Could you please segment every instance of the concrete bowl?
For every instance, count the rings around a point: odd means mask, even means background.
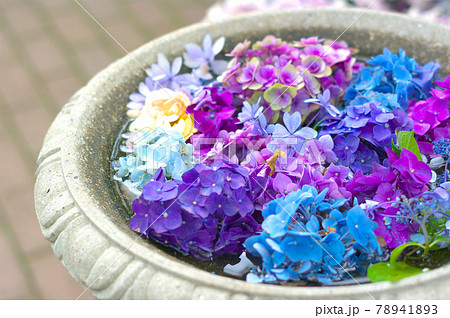
[[[170,59],[181,54],[187,42],[200,43],[205,34],[210,33],[212,37],[227,36],[226,50],[230,50],[238,41],[262,39],[265,35],[273,34],[287,40],[298,40],[303,37],[316,36],[347,41],[351,46],[358,48],[361,56],[378,55],[386,46],[394,52],[401,48],[420,62],[436,61],[442,64],[441,74],[449,75],[450,29],[396,14],[357,10],[310,9],[306,10],[280,11],[242,15],[219,22],[200,23],[169,34],[144,45],[111,65],[97,75],[75,94],[63,108],[49,129],[39,157],[36,175],[35,196],[36,211],[43,234],[53,247],[55,255],[61,260],[71,275],[95,296],[102,299],[448,299],[450,295],[450,265],[399,281],[335,287],[291,287],[249,284],[241,280],[215,275],[183,262],[157,248],[128,228],[125,210],[113,189],[110,174],[110,157],[114,143],[126,120],[126,105],[129,94],[136,91],[139,83],[145,76],[143,69],[155,62],[157,53],[162,52]]]

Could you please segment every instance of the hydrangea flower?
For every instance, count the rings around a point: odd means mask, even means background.
[[[264,80],[259,74],[260,68],[260,63],[257,58],[253,58],[242,68],[242,72],[236,79],[239,84],[241,84],[243,89],[258,90],[263,86]]]
[[[203,39],[202,47],[196,44],[189,44],[185,45],[186,52],[184,55],[184,63],[187,67],[191,68],[196,75],[201,79],[206,80],[213,80],[213,74],[219,75],[227,68],[227,62],[223,60],[216,60],[215,58],[223,49],[225,42],[225,38],[221,37],[213,43],[210,34],[207,34]]]
[[[320,137],[321,138],[306,141],[303,145],[298,157],[303,163],[307,163],[313,166],[317,165],[324,166],[327,164],[337,162],[337,157],[334,151],[334,141],[330,135],[324,135]],[[316,168],[321,170],[320,166]]]
[[[448,236],[446,230],[445,224],[450,217],[447,213],[449,201],[448,198],[448,191],[443,197],[438,189],[434,191],[427,191],[409,199],[403,196],[392,202],[376,205],[368,209],[368,213],[374,215],[374,220],[378,223],[379,227],[374,232],[383,237],[388,247],[395,248],[412,240],[417,235],[419,228],[427,241],[429,240],[427,228],[432,228],[436,231],[435,236],[442,235]],[[439,226],[436,221],[440,221]],[[436,225],[429,225],[434,223]]]
[[[144,199],[149,200],[161,201],[162,202],[167,201],[173,199],[177,196],[178,191],[176,183],[162,182],[156,181],[148,182],[143,193]]]
[[[355,172],[360,171],[365,174],[370,173],[372,170],[374,162],[378,164],[380,162],[377,154],[376,151],[372,150],[368,148],[362,144],[359,144],[358,148],[354,162],[350,164],[350,168]]]
[[[270,34],[260,41],[239,43],[228,55],[231,59],[228,65],[216,59],[224,44],[224,37],[213,43],[211,36],[205,35],[202,45],[187,44],[184,62],[191,72],[180,75],[181,57],[170,62],[161,54],[151,70],[161,84],[148,77],[130,97],[127,114],[132,119],[119,150],[126,154],[113,162],[114,179],[120,181],[127,198],[134,197],[131,229],[172,249],[200,260],[210,261],[222,254],[239,254],[245,250],[254,265],[247,277],[248,282],[278,283],[304,280],[331,285],[354,274],[364,274],[370,264],[385,260],[390,250],[409,241],[428,246],[438,235],[448,237],[449,184],[447,174],[450,144],[450,77],[433,83],[439,64],[432,62],[421,66],[401,49],[397,55],[386,49],[383,54],[371,58],[365,67],[352,56],[356,51],[343,42],[335,42],[314,37],[287,42]],[[448,243],[434,242],[432,246],[447,247]]]
[[[320,134],[330,134],[334,135],[344,133],[351,134],[366,140],[372,144],[379,147],[391,147],[392,140],[396,140],[395,131],[411,131],[414,127],[413,121],[407,117],[405,112],[400,109],[395,109],[391,111],[387,111],[381,108],[379,103],[375,102],[370,102],[362,105],[351,105],[346,107],[341,117],[327,119],[319,125],[324,128]]]
[[[302,69],[306,70],[312,75],[317,78],[320,78],[330,76],[332,73],[331,67],[327,65],[327,64],[322,58],[318,56],[310,55],[301,60],[301,63]]]
[[[167,88],[171,90],[175,90],[181,87],[184,81],[186,81],[186,75],[179,75],[182,65],[182,58],[180,57],[175,58],[172,65],[168,60],[162,53],[159,53],[157,59],[157,63],[151,65],[151,69],[147,70],[150,77],[156,82],[158,89],[163,88]]]
[[[382,54],[374,57],[366,63],[373,66],[364,68],[359,73],[357,79],[346,94],[347,102],[351,105],[353,100],[358,100],[358,103],[365,99],[370,99],[367,101],[375,101],[379,99],[387,98],[388,103],[384,105],[389,111],[399,105],[404,109],[408,107],[411,100],[420,100],[423,96],[430,97],[428,91],[435,73],[441,66],[437,63],[431,62],[424,66],[420,66],[414,59],[408,57],[404,50],[400,49],[398,55],[393,53],[385,48]],[[396,102],[390,97],[396,95]]]
[[[359,145],[359,138],[353,135],[344,136],[342,135],[338,135],[333,139],[334,145],[333,149],[338,159],[338,161],[341,165],[349,167],[355,161],[356,157],[356,153],[358,149]]]
[[[268,205],[262,212],[264,219],[262,227],[265,232],[247,239],[244,244],[248,252],[260,259],[261,265],[247,275],[247,282],[269,282],[275,279],[281,281],[296,281],[302,279],[329,284],[336,280],[344,278],[353,270],[352,265],[358,262],[356,250],[362,255],[380,253],[381,251],[373,231],[377,225],[367,217],[358,205],[343,215],[338,209],[345,206],[347,199],[333,200],[324,199],[328,188],[320,193],[313,187],[306,185],[300,190],[294,191],[285,197],[273,200]],[[356,240],[357,244],[351,243]]]
[[[293,98],[297,95],[295,88],[277,83],[272,86],[265,91],[264,95],[264,99],[268,102],[270,106],[274,111],[278,111],[282,110],[282,111],[286,112],[290,111]]]
[[[189,254],[196,258],[203,260],[225,253],[239,253],[243,251],[243,244],[244,240],[260,231],[260,224],[252,217],[255,210],[254,205],[257,198],[249,191],[250,185],[250,176],[246,170],[236,165],[219,160],[209,167],[200,163],[182,175],[182,180],[162,181],[152,181],[143,186],[143,194],[132,203],[135,214],[130,222],[130,227],[134,230],[169,246],[185,254]]]
[[[302,120],[299,113],[290,114],[286,112],[283,116],[284,125],[277,124],[273,127],[273,131],[272,136],[275,142],[278,140],[282,140],[293,146],[293,147],[298,153],[301,148],[304,141],[306,140],[315,138],[317,135],[317,131],[309,127],[304,127],[300,128]]]
[[[129,130],[132,132],[136,132],[142,130],[151,131],[157,128],[161,128],[167,131],[176,131],[180,133],[187,139],[195,133],[194,122],[194,118],[186,113],[186,109],[191,103],[189,98],[184,92],[177,92],[167,89],[160,89],[162,90],[153,91],[145,98],[145,106],[139,110],[128,111],[128,116],[136,119],[129,125]]]
[[[260,101],[259,99],[257,102],[251,105],[248,101],[244,101],[242,108],[242,110],[238,115],[239,123],[242,123],[249,122],[253,124],[263,113],[263,107],[259,105]]]
[[[330,116],[335,117],[339,115],[340,115],[340,111],[333,105],[330,102],[331,95],[330,90],[327,89],[323,94],[319,94],[316,99],[309,99],[304,101],[307,103],[315,103],[317,104],[327,111]]]
[[[234,57],[231,61],[228,69],[218,79],[222,84],[225,91],[235,94],[235,98],[239,98],[244,101],[263,97],[264,101],[260,105],[264,107],[271,107],[273,114],[266,113],[268,121],[276,122],[280,111],[287,112],[293,110],[304,113],[311,107],[303,100],[312,99],[317,99],[317,95],[329,89],[329,100],[336,104],[340,99],[352,76],[355,60],[352,56],[353,51],[344,43],[328,41],[324,43],[320,41],[286,42],[273,36],[267,36],[262,41],[258,41],[252,45],[249,41],[238,44],[230,55]],[[335,112],[332,104],[327,102],[324,106],[328,111]]]
[[[157,128],[151,132],[142,131],[133,135],[128,140],[130,147],[130,153],[125,157],[123,157],[112,163],[115,170],[115,178],[122,181],[131,180],[130,186],[136,190],[135,193],[140,194],[144,186],[159,169],[163,169],[164,175],[168,178],[180,178],[179,171],[185,171],[193,167],[193,150],[192,145],[186,144],[182,135],[174,131],[166,131],[161,128]]]
[[[130,100],[127,105],[127,107],[131,112],[132,115],[135,111],[139,111],[144,107],[145,103],[146,97],[151,95],[151,92],[158,89],[154,83],[154,82],[150,77],[146,77],[144,81],[140,83],[138,89],[138,93],[134,93],[130,94],[129,98]]]
[[[382,185],[386,183],[391,184],[393,188],[399,190],[401,194],[410,198],[428,190],[428,185],[431,181],[432,175],[430,167],[423,162],[418,160],[417,156],[410,151],[405,149],[402,150],[401,155],[397,155],[390,150],[386,149],[389,155],[389,166],[387,167],[374,163],[371,175],[363,176],[362,171],[357,171],[352,179],[346,185],[346,189],[356,196],[360,202],[373,199]],[[390,197],[391,201],[396,198]]]
[[[358,244],[358,245],[364,249],[368,249],[368,251],[376,251],[381,255],[381,250],[375,235],[373,231],[377,228],[377,224],[369,219],[360,206],[356,205],[348,212],[347,217],[347,225],[349,232]]]
[[[450,77],[447,77],[444,81],[435,83],[443,89],[431,89],[431,97],[426,100],[419,101],[415,103],[412,103],[408,109],[408,117],[412,119],[414,123],[414,129],[419,136],[419,145],[424,153],[430,154],[432,146],[429,141],[432,140],[439,140],[443,138],[450,138],[450,133],[448,127],[450,123],[450,113],[448,109],[448,105],[450,92],[450,86],[448,85]]]
[[[217,137],[220,130],[234,131],[237,127],[236,124],[237,120],[232,117],[236,110],[231,104],[233,95],[227,92],[221,92],[217,87],[206,87],[198,92],[191,105],[187,107],[186,112],[188,114],[192,114],[195,121],[195,127],[201,132],[204,137]]]
[[[376,235],[383,237],[385,243],[387,247],[391,248],[395,248],[403,244],[407,243],[411,234],[410,232],[417,232],[417,227],[410,226],[409,222],[405,223],[398,219],[398,209],[394,208],[387,208],[381,213],[375,213],[374,219],[377,223],[379,225],[375,232]]]

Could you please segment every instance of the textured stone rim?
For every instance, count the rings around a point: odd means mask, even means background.
[[[214,38],[223,35],[236,41],[272,33],[288,39],[316,35],[336,38],[348,27],[349,22],[361,17],[340,39],[358,46],[362,55],[369,54],[374,48],[387,46],[394,50],[402,46],[409,52],[413,51],[420,63],[430,59],[428,52],[434,51],[433,59],[443,64],[442,73],[449,74],[450,28],[426,23],[400,15],[358,10],[312,9],[242,15],[216,23],[202,23],[177,31],[146,44],[113,64],[97,75],[68,102],[50,128],[39,157],[35,193],[36,210],[44,237],[50,241],[55,253],[72,275],[96,297],[109,299],[182,298],[249,299],[260,298],[331,299],[350,298],[369,299],[373,296],[378,299],[413,298],[448,298],[450,279],[450,265],[393,283],[389,282],[372,284],[332,287],[287,287],[249,284],[243,281],[214,275],[182,262],[153,247],[130,230],[121,217],[123,211],[110,189],[106,189],[105,172],[109,169],[104,162],[125,119],[123,108],[129,93],[136,89],[144,74],[138,63],[145,66],[156,60],[156,54],[162,50],[169,57],[181,52],[186,41],[199,42],[205,33],[210,33]]]

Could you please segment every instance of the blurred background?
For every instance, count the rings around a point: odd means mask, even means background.
[[[84,290],[68,273],[58,259],[54,256],[49,243],[42,238],[34,210],[33,193],[35,162],[47,130],[56,115],[69,98],[95,74],[112,62],[127,53],[79,6],[78,1],[128,52],[158,36],[204,19],[208,8],[214,4],[213,0],[0,0],[0,148],[2,152],[0,183],[0,299],[76,299]],[[208,13],[208,17],[213,20],[241,12],[279,8],[325,5],[339,6],[358,5],[375,9],[402,11],[441,23],[449,23],[448,11],[450,0],[318,0],[227,0],[215,5]],[[94,299],[87,291],[80,299]]]

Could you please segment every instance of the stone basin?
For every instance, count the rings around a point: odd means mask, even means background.
[[[56,255],[74,278],[95,296],[102,299],[450,299],[450,264],[434,270],[398,281],[333,287],[294,287],[250,284],[240,280],[212,274],[169,255],[129,229],[125,210],[113,187],[110,171],[110,157],[116,139],[127,119],[125,106],[130,93],[137,91],[138,84],[145,78],[144,69],[154,63],[158,52],[163,53],[170,59],[180,55],[186,43],[200,43],[205,34],[210,33],[214,39],[225,35],[227,39],[225,50],[229,51],[237,42],[245,40],[261,40],[265,35],[273,34],[287,40],[298,40],[303,37],[316,36],[347,41],[350,46],[358,48],[360,56],[379,55],[385,46],[395,52],[401,47],[421,64],[434,60],[442,64],[441,75],[450,75],[450,28],[428,23],[397,14],[358,10],[321,9],[278,11],[242,15],[218,22],[200,23],[171,33],[146,44],[112,64],[97,75],[75,94],[63,108],[49,129],[39,157],[36,175],[35,196],[36,213],[44,236],[50,243]]]

